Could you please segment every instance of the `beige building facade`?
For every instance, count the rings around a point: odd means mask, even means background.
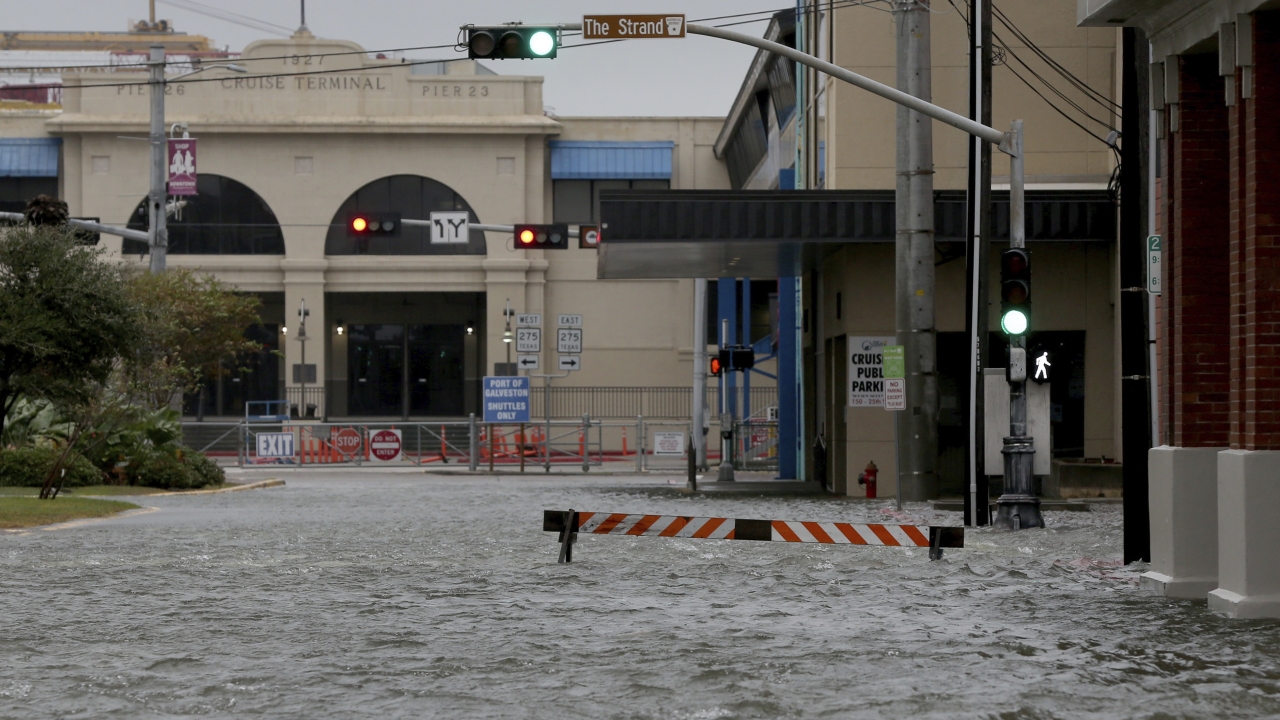
[[[504,311],[542,314],[541,373],[557,373],[556,320],[559,314],[582,314],[584,334],[581,369],[554,383],[561,387],[689,387],[692,374],[692,280],[597,281],[595,248],[517,249],[510,233],[474,231],[463,245],[434,245],[425,229],[404,227],[397,239],[352,239],[344,226],[351,211],[394,211],[424,221],[432,210],[470,211],[472,222],[490,224],[565,221],[574,226],[598,221],[598,193],[620,187],[727,188],[727,173],[712,148],[721,118],[558,118],[543,111],[542,78],[498,74],[470,60],[422,64],[370,57],[352,42],[313,38],[304,31],[289,39],[254,42],[235,61],[247,73],[216,66],[184,78],[169,74],[165,125],[180,123],[197,139],[201,194],[171,218],[168,266],[197,268],[263,298],[263,343],[284,355],[259,367],[259,377],[228,377],[212,392],[206,414],[241,415],[245,399],[273,399],[282,390],[299,406],[316,405],[316,416],[455,416],[478,411],[479,379],[509,359]],[[104,223],[146,227],[140,204],[148,190],[148,90],[141,72],[66,76],[61,110],[7,111],[0,131],[9,136],[58,138],[61,143],[60,194],[76,216],[97,217]],[[143,246],[104,235],[103,247],[130,267],[146,268]],[[298,311],[305,302],[307,343],[298,342]],[[552,172],[558,147],[564,150],[564,172]],[[253,392],[231,387],[231,383],[253,384]]]

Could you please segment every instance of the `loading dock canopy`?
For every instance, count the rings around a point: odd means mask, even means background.
[[[799,276],[816,268],[824,259],[849,243],[894,243],[895,212],[893,191],[742,191],[655,190],[601,192],[601,242],[598,259],[599,279]],[[1105,191],[1027,191],[1027,239],[1031,241],[1112,241],[1115,236],[1115,208]],[[964,242],[965,194],[962,190],[935,192],[935,223],[938,243]],[[1008,191],[993,193],[993,242],[1008,241]]]

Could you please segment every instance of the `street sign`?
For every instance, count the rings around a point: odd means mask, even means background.
[[[883,348],[895,341],[895,337],[849,337],[847,343],[847,387],[848,393],[847,406],[852,407],[879,407],[883,405],[884,390],[882,377]]]
[[[883,376],[886,378],[905,378],[905,350],[904,346],[898,345],[891,345],[883,347]]]
[[[627,15],[587,15],[582,19],[583,39],[642,39],[681,38],[685,37],[685,15],[629,14]]]
[[[516,314],[516,321],[517,327],[540,327],[542,323],[541,319],[541,315],[537,313],[531,314]]]
[[[518,355],[516,364],[518,369],[529,370],[538,370],[540,366],[540,355],[534,354],[524,354]]]
[[[429,216],[431,227],[430,244],[466,244],[469,239],[469,214],[464,211],[461,212],[431,212]]]
[[[392,462],[402,459],[402,441],[401,430],[395,429],[374,430],[370,436],[370,456],[372,460],[383,462]]]
[[[168,170],[168,195],[197,195],[196,138],[171,138],[167,140]]]
[[[361,434],[357,429],[350,427],[344,427],[339,429],[334,433],[332,442],[335,448],[341,453],[346,456],[354,456],[358,454],[360,450],[362,442]]]
[[[1152,235],[1147,238],[1147,289],[1150,294],[1157,295],[1162,294],[1162,235]]]
[[[598,248],[600,239],[599,228],[596,226],[583,225],[579,227],[579,249],[585,249]]]
[[[583,325],[583,316],[575,314],[560,314],[558,317],[558,327],[572,327],[581,328]]]
[[[561,353],[575,354],[582,352],[582,342],[583,332],[581,329],[569,328],[560,328],[557,332],[557,350]]]
[[[885,410],[890,411],[905,410],[906,406],[906,397],[905,378],[884,378],[884,406]]]
[[[559,355],[559,369],[562,370],[575,371],[581,369],[581,361],[579,355]]]
[[[516,334],[516,349],[518,353],[537,353],[541,352],[541,329],[534,327],[522,327],[517,329]]]
[[[679,456],[684,454],[685,450],[684,432],[654,432],[654,455],[673,456]]]
[[[256,435],[257,458],[291,458],[295,455],[294,444],[294,434],[289,432],[281,433],[260,433]]]
[[[487,423],[528,423],[530,418],[530,381],[528,377],[484,377],[482,386],[483,398],[483,421]]]

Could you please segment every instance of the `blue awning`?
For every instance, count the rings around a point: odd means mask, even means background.
[[[551,179],[670,179],[672,171],[672,154],[674,143],[669,141],[649,141],[637,142],[615,141],[551,141]]]
[[[62,140],[58,138],[0,138],[0,177],[58,177],[59,150]]]

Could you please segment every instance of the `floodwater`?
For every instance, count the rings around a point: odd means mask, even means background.
[[[62,530],[0,537],[0,718],[139,718],[180,716],[312,718],[1092,718],[1259,717],[1280,714],[1280,621],[1234,621],[1210,614],[1204,603],[1161,600],[1139,592],[1136,569],[1121,567],[1120,507],[1100,506],[1090,513],[1047,513],[1047,530],[969,533],[966,547],[931,563],[925,550],[651,538],[582,537],[571,565],[558,565],[555,535],[539,530],[543,508],[809,520],[896,521],[888,505],[815,499],[683,497],[662,487],[663,479],[588,477],[475,478],[404,474],[285,473],[287,487],[221,495],[145,498],[158,512]],[[909,521],[959,524],[958,515],[908,506]]]

